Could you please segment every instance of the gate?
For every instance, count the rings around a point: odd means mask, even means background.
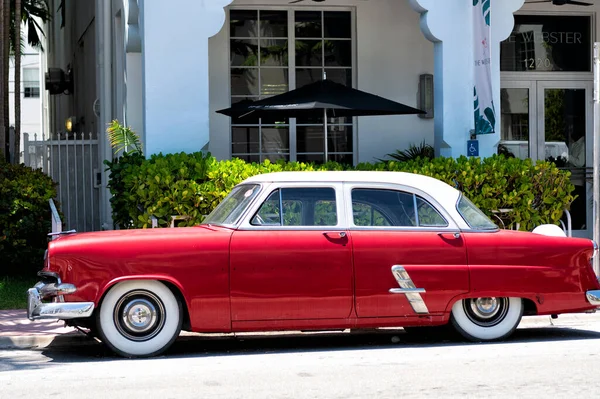
[[[99,170],[99,145],[98,140],[93,138],[92,133],[60,133],[53,135],[47,139],[43,134],[39,137],[35,133],[31,141],[29,133],[23,133],[24,145],[23,159],[25,164],[35,169],[40,169],[58,183],[56,200],[60,205],[64,223],[63,230],[69,230],[74,229],[79,232],[101,230],[99,199],[101,170]]]

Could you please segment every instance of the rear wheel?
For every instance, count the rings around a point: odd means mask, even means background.
[[[496,297],[483,297],[481,298],[472,298],[464,299],[455,303],[452,308],[451,319],[451,323],[458,332],[464,337],[472,341],[487,341],[500,340],[505,338],[512,334],[519,324],[522,317],[524,306],[521,298]]]
[[[125,357],[145,357],[158,355],[168,348],[174,341],[180,333],[182,324],[182,306],[170,289],[161,282],[149,280],[136,280],[119,283],[110,289],[103,300],[97,313],[97,323],[100,339],[115,352]]]

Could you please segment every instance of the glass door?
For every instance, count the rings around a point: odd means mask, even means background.
[[[499,143],[498,152],[509,156],[513,156],[523,159],[537,157],[537,136],[535,136],[537,119],[532,117],[535,115],[536,94],[535,82],[529,81],[514,81],[510,82],[503,82],[501,90],[501,142]]]
[[[591,82],[555,81],[537,81],[537,158],[555,162],[558,167],[570,170],[572,174],[572,181],[575,186],[575,193],[577,197],[571,207],[572,228],[574,236],[588,237],[591,232],[590,226],[592,222],[591,207],[591,182],[588,178],[592,166],[593,96],[593,86]]]

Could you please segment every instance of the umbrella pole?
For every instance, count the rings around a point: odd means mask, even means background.
[[[324,162],[326,163],[328,160],[328,126],[327,115],[327,111],[328,110],[324,109],[324,139],[325,157]]]

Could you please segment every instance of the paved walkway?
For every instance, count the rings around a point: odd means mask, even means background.
[[[43,320],[29,321],[25,310],[5,310],[0,312],[0,349],[20,349],[43,348],[47,346],[72,345],[89,342],[90,338],[73,327],[65,327],[64,322],[56,320]],[[573,314],[561,315],[556,319],[552,319],[548,316],[534,316],[524,317],[519,327],[523,328],[530,327],[550,327],[554,326],[567,327],[585,326],[591,323],[600,323],[600,312],[591,314]],[[207,336],[226,335],[231,334],[202,334]],[[186,336],[197,335],[193,333],[181,332]],[[247,335],[265,335],[254,333],[247,333]]]

